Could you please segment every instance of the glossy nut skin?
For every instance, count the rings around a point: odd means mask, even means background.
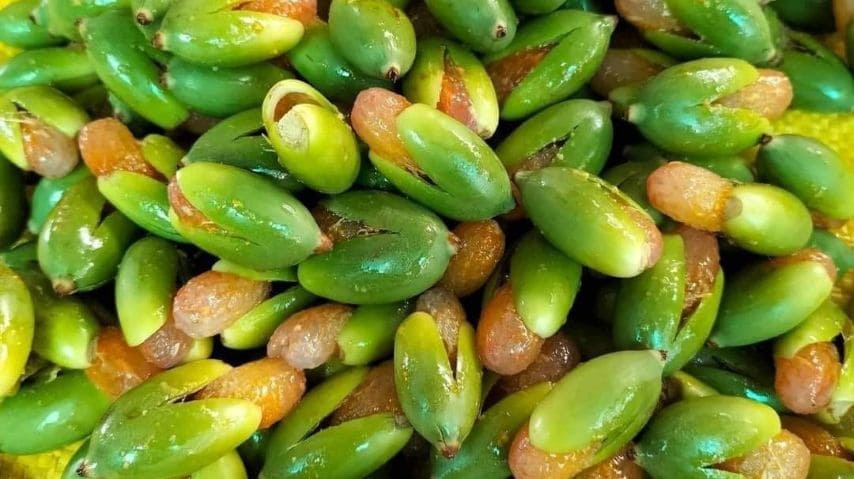
[[[412,69],[403,82],[403,93],[411,102],[427,104],[453,117],[467,126],[483,138],[489,138],[494,134],[499,122],[499,109],[498,102],[492,82],[479,59],[469,50],[451,41],[437,38],[419,40],[417,57]]]
[[[623,349],[643,347],[667,352],[665,374],[670,374],[682,368],[702,347],[711,332],[719,307],[724,286],[723,272],[719,270],[713,273],[714,281],[705,297],[698,302],[691,314],[683,318],[686,296],[687,271],[685,243],[681,235],[664,235],[662,256],[654,266],[640,275],[622,282],[617,293],[614,326],[615,343]]]
[[[184,104],[196,112],[219,118],[224,118],[261,105],[266,93],[276,82],[293,77],[291,73],[276,65],[267,62],[232,68],[215,68],[191,63],[174,56],[169,62],[163,80],[168,89]]]
[[[373,141],[369,157],[374,166],[402,192],[440,214],[461,221],[487,219],[510,210],[513,204],[510,181],[497,156],[485,142],[466,126],[440,111],[423,104],[409,104],[405,99],[390,92],[379,90],[368,90],[360,94],[354,109],[355,130],[367,142],[376,127],[370,124],[372,114],[380,115],[388,101],[400,101],[402,109],[393,116],[392,133],[399,137],[399,146],[408,157],[407,165],[400,158],[390,157],[388,153],[377,151],[377,140]],[[383,145],[391,140],[385,139]]]
[[[757,156],[757,168],[763,178],[794,193],[805,205],[830,217],[843,220],[854,216],[854,167],[844,162],[831,148],[812,138],[795,135],[780,135],[763,144]]]
[[[708,58],[702,60],[690,61],[668,68],[641,87],[636,102],[628,108],[628,120],[636,125],[647,139],[661,148],[674,153],[689,155],[714,155],[735,154],[757,143],[763,133],[767,133],[771,129],[767,119],[752,111],[739,108],[725,108],[713,107],[709,104],[755,81],[759,75],[755,68],[743,60],[722,58]]]
[[[298,43],[304,31],[303,24],[294,19],[266,12],[239,9],[241,0],[175,0],[167,11],[158,31],[154,35],[152,41],[156,48],[170,52],[190,62],[209,66],[234,67],[256,63],[277,57]]]
[[[477,52],[493,52],[506,47],[515,37],[518,20],[508,0],[476,0],[470,3],[463,4],[452,0],[430,0],[425,2],[430,11],[443,27],[460,40]]]
[[[308,26],[302,40],[286,54],[295,71],[324,95],[333,100],[348,102],[352,102],[360,91],[373,87],[392,88],[392,83],[387,80],[374,78],[361,72],[339,53],[333,44],[331,39],[328,24],[318,21]]]
[[[580,263],[604,274],[616,277],[633,277],[654,264],[661,254],[661,236],[651,219],[642,209],[617,189],[598,178],[581,171],[563,167],[551,167],[533,172],[521,172],[515,176],[521,191],[523,204],[533,222],[556,248]],[[602,221],[606,217],[614,217],[617,221]]]
[[[46,452],[70,444],[83,438],[90,434],[110,404],[110,399],[93,385],[82,371],[60,372],[56,371],[23,386],[15,396],[5,399],[0,407],[0,416],[5,426],[0,433],[0,451],[9,454],[24,455]]]
[[[291,266],[308,257],[322,243],[321,232],[305,207],[286,191],[260,176],[232,166],[202,162],[189,165],[178,171],[170,184],[170,220],[179,233],[194,244],[224,259],[258,270]],[[185,214],[200,215],[189,219]]]
[[[507,477],[511,472],[507,464],[507,454],[515,431],[524,424],[531,412],[553,387],[551,383],[545,382],[530,387],[508,396],[485,411],[476,423],[460,449],[452,459],[447,459],[434,451],[432,459],[432,476],[438,479],[463,479],[475,476],[487,479],[492,478]]]
[[[550,105],[566,99],[591,79],[598,69],[606,53],[611,35],[616,25],[616,18],[575,10],[562,10],[531,20],[522,27],[512,42],[505,48],[485,56],[484,61],[495,83],[501,105],[501,118],[507,120],[521,120]],[[502,81],[503,73],[495,66],[504,61],[513,61],[512,56],[543,48],[548,48],[547,53],[510,89],[504,88],[497,82]]]
[[[46,86],[29,86],[16,88],[6,91],[0,100],[0,152],[11,162],[21,169],[36,171],[40,174],[53,178],[64,176],[78,164],[78,154],[73,142],[74,135],[89,121],[88,114],[68,97],[57,90]],[[34,127],[50,130],[47,151],[38,151],[33,155],[32,147],[37,147],[42,136],[27,130]],[[32,120],[36,122],[26,129],[23,120]],[[62,151],[52,152],[51,147],[62,145]],[[57,158],[51,158],[52,153],[56,153]]]
[[[364,225],[366,233],[336,241],[332,251],[310,257],[298,265],[299,284],[314,294],[340,302],[355,304],[381,304],[399,301],[412,297],[426,290],[440,279],[454,251],[447,228],[433,213],[411,202],[393,194],[375,191],[352,191],[322,201],[320,206],[333,215],[344,220],[345,224]],[[373,265],[380,258],[388,267],[379,272]]]
[[[26,285],[10,268],[0,261],[0,397],[15,395],[19,381],[25,370],[26,364],[32,345],[35,322],[34,310],[32,300]]]
[[[427,313],[417,312],[409,316],[398,329],[395,337],[394,358],[395,384],[400,403],[407,418],[416,430],[444,456],[451,459],[457,453],[472,429],[480,408],[482,370],[475,350],[474,329],[467,323],[461,324],[458,332],[456,362],[451,363],[434,318]]]
[[[147,237],[136,242],[128,248],[118,268],[115,290],[116,309],[124,336],[130,346],[139,346],[166,323],[171,313],[172,299],[176,291],[179,262],[179,252],[170,242],[154,237]]]
[[[330,38],[340,54],[364,74],[375,78],[396,81],[407,73],[415,60],[416,51],[415,32],[409,19],[402,11],[384,0],[333,0],[329,11],[329,24]],[[365,48],[352,48],[353,45],[361,45]]]
[[[113,278],[122,256],[136,234],[136,227],[119,212],[112,212],[102,218],[106,200],[97,190],[94,178],[87,178],[76,183],[68,190],[48,217],[39,236],[38,248],[39,264],[51,280],[56,291],[60,294],[67,294],[94,289]]]
[[[337,108],[309,84],[298,80],[284,80],[272,86],[263,101],[262,115],[268,138],[278,155],[280,164],[296,178],[311,188],[327,194],[340,193],[350,188],[358,175],[361,158],[355,135]]]
[[[71,369],[83,369],[90,365],[90,348],[100,329],[98,321],[93,311],[79,298],[72,296],[59,296],[53,290],[50,280],[33,265],[28,265],[15,271],[25,282],[32,297],[36,324],[33,339],[33,351],[40,356],[61,367]]]
[[[533,116],[518,127],[500,143],[495,152],[512,175],[519,171],[538,169],[545,166],[566,166],[586,171],[592,174],[599,174],[608,158],[613,138],[613,127],[610,117],[610,104],[594,102],[590,100],[579,99],[565,101],[552,106]]]
[[[304,479],[319,477],[338,478],[365,477],[383,465],[403,448],[414,432],[411,427],[399,425],[393,415],[386,413],[373,415],[353,420],[324,429],[295,444],[288,450],[279,452],[272,461],[268,461],[259,477],[263,479],[297,478]]]
[[[708,477],[704,470],[728,459],[743,455],[758,446],[765,443],[780,431],[780,421],[773,409],[750,400],[728,396],[709,396],[680,401],[664,409],[653,418],[648,429],[641,437],[636,449],[638,463],[655,477],[680,477],[691,478]]]
[[[741,58],[752,63],[765,63],[773,60],[778,53],[775,48],[770,26],[759,5],[748,0],[719,0],[701,5],[682,0],[669,0],[665,3],[671,15],[677,19],[680,24],[690,30],[693,35],[682,35],[665,31],[644,31],[646,39],[665,51],[677,57],[689,59],[707,56],[724,56]]]
[[[230,370],[229,366],[217,360],[200,360],[183,365],[160,374],[121,396],[100,421],[92,435],[88,453],[78,472],[83,477],[126,478],[169,477],[189,474],[209,464],[236,447],[254,432],[261,420],[261,409],[249,401],[238,399],[207,399],[179,402]],[[216,430],[219,434],[211,435],[210,430]]]
[[[794,108],[820,112],[832,112],[849,113],[854,110],[854,79],[850,71],[846,70],[844,63],[831,51],[815,39],[804,33],[792,32],[790,36],[792,40],[792,47],[783,51],[783,60],[777,68],[788,76],[793,86],[794,96],[792,104]]]
[[[529,330],[544,338],[552,337],[565,322],[581,284],[581,265],[566,256],[546,241],[543,236],[532,231],[522,238],[510,260],[510,280],[512,284],[513,298],[516,310]]]
[[[55,179],[47,178],[43,178],[38,182],[33,190],[30,202],[30,208],[29,217],[27,221],[27,229],[32,233],[37,235],[41,229],[48,215],[53,208],[59,201],[69,187],[81,179],[92,175],[84,165],[78,165],[75,169],[63,177]]]
[[[293,175],[284,169],[278,162],[278,156],[267,138],[262,134],[264,127],[261,108],[254,108],[236,114],[221,121],[198,138],[181,161],[184,166],[198,162],[211,162],[235,166],[269,178],[280,186],[292,192],[297,192],[303,189],[304,185],[295,179]]]
[[[0,10],[0,42],[17,48],[28,49],[33,49],[64,44],[64,39],[53,35],[43,26],[36,23],[31,13],[39,6],[39,0],[22,0],[11,2]]]
[[[659,398],[664,364],[662,355],[658,351],[646,350],[642,351],[624,351],[604,355],[586,362],[569,372],[533,410],[528,428],[531,444],[544,453],[565,454],[592,447],[592,463],[599,462],[611,456],[641,430],[651,416]],[[571,418],[573,427],[565,427],[560,418]]]
[[[84,49],[77,46],[24,50],[0,65],[0,88],[8,89],[23,86],[33,86],[38,85],[51,86],[64,91],[75,92],[98,83],[98,79]]]
[[[52,0],[46,3],[45,18],[47,29],[52,35],[61,36],[76,42],[81,41],[82,33],[78,28],[81,22],[87,19],[99,16],[105,13],[122,9],[129,5],[129,0],[108,0],[104,1],[90,0]]]
[[[834,268],[828,269],[829,258],[814,250],[804,250],[799,254],[753,266],[737,274],[729,284],[724,294],[716,324],[710,339],[711,343],[723,347],[751,344],[778,336],[793,328],[803,321],[829,297],[836,276]]]
[[[128,14],[122,10],[112,10],[98,17],[85,20],[80,27],[89,58],[98,76],[109,90],[147,120],[163,128],[174,128],[186,120],[190,112],[176,97],[160,84],[160,72],[150,53],[153,50]],[[118,65],[128,65],[120,69]]]

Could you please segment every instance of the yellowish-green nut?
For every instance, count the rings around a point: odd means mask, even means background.
[[[247,479],[248,477],[246,469],[240,456],[236,450],[232,450],[212,463],[192,473],[188,479]]]
[[[18,382],[23,374],[32,345],[35,321],[32,300],[25,283],[6,265],[0,262],[0,398],[14,394],[18,386]]]
[[[76,143],[74,139],[77,133],[89,120],[88,114],[70,98],[57,90],[46,86],[29,86],[9,90],[0,99],[0,152],[10,161],[23,170],[32,170],[42,175],[57,178],[69,173],[78,163],[79,159]],[[39,131],[47,144],[35,144],[35,138],[26,138],[25,131]]]
[[[506,47],[515,38],[518,20],[509,0],[470,0],[466,2],[462,2],[451,0],[426,0],[426,4],[433,16],[453,35],[473,49],[479,52],[493,52]]]
[[[339,53],[364,74],[380,79],[396,81],[404,76],[412,66],[416,55],[416,42],[414,28],[404,12],[385,0],[332,0],[329,12],[329,28],[332,41]]]
[[[764,444],[781,431],[780,420],[774,410],[755,401],[728,396],[707,396],[678,402],[664,409],[656,415],[636,446],[637,462],[654,477],[694,479],[714,477],[733,477],[728,473],[717,475],[714,466],[727,460],[741,456]]]
[[[835,268],[829,258],[816,250],[807,249],[790,256],[776,259],[751,267],[738,273],[725,289],[715,327],[709,341],[720,347],[748,345],[776,337],[792,329],[803,321],[829,298],[836,276]]]
[[[715,155],[736,154],[758,143],[762,136],[770,131],[769,121],[757,112],[742,108],[731,108],[713,104],[715,101],[752,83],[758,78],[759,73],[753,66],[742,60],[731,58],[709,58],[683,63],[666,69],[641,87],[636,100],[628,109],[627,117],[649,141],[670,152],[687,155]]]
[[[624,351],[601,356],[582,364],[563,377],[532,412],[529,424],[529,434],[532,445],[545,452],[563,454],[593,447],[593,464],[613,455],[639,432],[651,417],[660,396],[664,363],[663,355],[659,351],[646,350],[642,351]]]
[[[64,39],[50,34],[45,26],[40,25],[35,21],[33,13],[39,6],[39,0],[18,0],[9,2],[0,11],[0,42],[13,47],[25,49],[33,49],[64,44]]]
[[[216,398],[195,400],[185,400],[190,395],[230,370],[230,366],[217,360],[200,360],[183,365],[157,375],[121,396],[113,405],[94,430],[87,455],[77,473],[83,477],[138,479],[150,477],[172,477],[188,475],[213,462],[235,448],[256,430],[261,419],[261,409],[248,400]]]
[[[474,330],[469,323],[461,323],[457,339],[456,361],[452,363],[439,332],[435,319],[427,313],[417,312],[409,316],[398,328],[394,343],[395,386],[403,410],[413,427],[445,457],[450,458],[455,455],[471,431],[480,410],[482,369],[475,348]]]
[[[332,194],[344,192],[353,184],[359,171],[361,159],[355,136],[336,107],[310,85],[302,81],[289,79],[275,84],[269,91],[263,103],[262,115],[268,138],[278,154],[280,164],[308,187],[324,193]]]
[[[651,218],[633,201],[615,187],[583,171],[565,167],[550,167],[531,172],[521,172],[516,175],[516,180],[521,192],[523,205],[534,224],[555,247],[574,260],[606,275],[623,278],[636,276],[656,263],[661,253],[661,235]]]
[[[307,209],[289,193],[265,178],[236,167],[222,164],[199,162],[180,169],[170,183],[170,221],[183,237],[205,250],[222,258],[247,267],[260,270],[284,268],[300,262],[327,243]]]
[[[253,308],[221,332],[221,340],[224,346],[233,349],[243,350],[257,348],[265,345],[277,327],[291,315],[311,305],[318,298],[301,287],[296,286],[270,298]]]
[[[499,105],[492,82],[478,58],[467,49],[451,41],[438,38],[428,38],[418,42],[418,53],[411,72],[405,77],[403,84],[404,95],[412,102],[427,104],[453,117],[470,128],[483,138],[489,138],[494,134],[499,122]]]
[[[234,67],[256,63],[274,58],[286,52],[300,41],[304,31],[303,24],[292,18],[265,12],[239,9],[243,0],[175,0],[167,11],[159,30],[155,33],[152,42],[156,48],[170,52],[192,63],[215,66]]]
[[[117,315],[126,341],[131,346],[138,346],[161,328],[167,321],[171,313],[172,299],[177,288],[179,254],[176,248],[169,242],[155,237],[147,237],[136,242],[128,248],[119,266],[115,283],[115,298]]]
[[[69,188],[49,215],[39,235],[38,248],[39,265],[53,283],[54,290],[63,295],[96,288],[113,278],[125,249],[129,246],[137,231],[135,225],[119,212],[104,212],[108,202],[98,191],[95,179],[90,177],[79,181]]]
[[[84,49],[79,46],[70,46],[27,50],[19,53],[0,65],[0,88],[7,89],[16,87],[41,85],[54,87],[64,91],[74,92],[98,83],[98,78],[88,58]]]

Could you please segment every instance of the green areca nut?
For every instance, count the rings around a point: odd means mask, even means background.
[[[646,213],[652,218],[657,225],[662,225],[665,219],[663,215],[651,205],[648,198],[646,186],[649,175],[660,166],[664,164],[664,160],[654,157],[638,161],[630,161],[615,166],[603,172],[602,179],[618,188],[625,194],[643,208]]]
[[[391,413],[382,413],[351,420],[322,430],[297,443],[287,450],[276,456],[274,463],[267,462],[259,478],[264,479],[281,479],[286,478],[305,479],[321,477],[331,479],[355,479],[365,477],[379,468],[398,453],[408,442],[413,432],[411,427],[399,425]]]
[[[832,6],[832,0],[813,0],[805,2],[801,0],[776,0],[769,5],[786,23],[804,30],[828,32],[832,31],[834,22]]]
[[[389,193],[374,191],[352,191],[321,201],[321,207],[348,225],[361,227],[358,235],[337,240],[332,251],[310,257],[298,265],[299,284],[314,294],[337,301],[352,304],[387,304],[411,298],[428,289],[441,278],[454,252],[449,232],[443,222],[431,212],[401,197]]]
[[[166,182],[159,178],[153,178],[145,174],[132,171],[118,170],[98,177],[98,189],[110,203],[135,223],[151,233],[176,242],[186,242],[171,224],[168,215],[169,205]],[[148,135],[139,144],[145,161],[154,167],[162,175],[167,178],[174,175],[178,163],[183,155],[183,150],[167,137],[160,135]]]
[[[672,16],[691,31],[691,36],[663,31],[644,31],[645,38],[672,56],[687,59],[708,56],[723,56],[740,58],[752,63],[762,64],[770,62],[778,55],[770,27],[760,5],[751,0],[716,0],[700,4],[687,0],[666,0],[666,6]]]
[[[842,458],[815,454],[811,454],[809,474],[806,479],[845,479],[854,475],[854,462]]]
[[[236,450],[232,450],[212,463],[190,474],[189,479],[247,479],[248,477],[246,469],[240,456]]]
[[[384,79],[378,79],[363,73],[356,68],[340,54],[333,44],[331,39],[328,24],[318,21],[307,27],[303,40],[288,52],[288,57],[294,69],[313,86],[330,99],[348,102],[352,102],[360,91],[373,87],[392,88],[392,83]]]
[[[526,50],[548,48],[548,52],[508,95],[503,100],[501,107],[501,118],[507,120],[520,120],[552,104],[565,100],[587,83],[597,71],[603,60],[612,34],[616,26],[616,18],[577,10],[560,10],[545,16],[536,18],[525,23],[513,40],[507,47],[486,56],[484,62],[487,67],[508,57]]]
[[[123,10],[129,6],[130,0],[50,0],[46,2],[45,17],[47,29],[52,35],[65,37],[73,41],[79,42],[84,34],[77,29],[80,23],[103,14],[115,11],[121,11],[126,14]]]
[[[154,35],[159,28],[164,16],[175,0],[130,0],[130,5],[133,17],[136,21],[138,27],[147,39],[152,39]]]
[[[173,477],[191,474],[233,450],[256,430],[261,419],[261,409],[248,400],[217,398],[184,401],[187,397],[230,370],[230,366],[217,360],[200,360],[183,365],[157,375],[121,396],[101,419],[90,439],[91,443],[85,460],[79,471],[83,477],[93,477],[138,479],[148,477]]]
[[[685,371],[709,387],[713,388],[719,394],[746,398],[766,405],[781,413],[787,412],[787,408],[781,401],[774,388],[772,378],[753,378],[736,371],[731,371],[720,367],[700,366],[688,366]]]
[[[128,11],[120,9],[108,12],[98,17],[84,20],[80,27],[90,60],[98,76],[111,93],[115,95],[147,120],[163,128],[169,129],[177,127],[189,117],[189,111],[179,100],[160,83],[160,71],[154,59],[153,49],[140,31],[136,28]]]
[[[193,64],[175,56],[169,61],[163,81],[172,93],[183,103],[196,112],[213,117],[224,118],[261,105],[266,94],[276,82],[293,77],[291,73],[269,62],[264,62],[245,66],[229,68],[213,67]]]
[[[616,277],[633,277],[654,264],[660,253],[661,237],[651,218],[635,203],[616,188],[596,177],[582,171],[564,167],[549,167],[531,172],[521,172],[516,175],[516,180],[521,192],[522,202],[533,223],[556,248],[580,263],[604,274]]]
[[[90,365],[89,353],[93,342],[99,333],[100,326],[94,312],[78,298],[73,296],[59,296],[54,292],[50,282],[33,264],[26,268],[17,270],[18,275],[24,280],[32,297],[35,317],[35,330],[32,346],[33,351],[40,356],[61,367],[72,369],[83,369]]]
[[[361,158],[355,135],[337,108],[312,86],[299,80],[289,79],[275,84],[268,92],[263,102],[262,117],[269,141],[277,152],[280,164],[296,178],[311,188],[321,192],[331,194],[340,193],[350,188],[355,181],[361,164]]]
[[[665,374],[670,374],[680,369],[701,349],[712,330],[724,288],[723,272],[719,270],[710,291],[687,317],[682,317],[685,306],[687,264],[683,237],[677,234],[669,234],[663,236],[663,254],[654,266],[636,277],[622,281],[617,295],[614,322],[615,344],[622,349],[648,348],[667,352]]]
[[[77,469],[82,465],[89,448],[89,442],[87,438],[80,445],[71,457],[63,470],[62,475],[59,479],[79,479],[80,477],[77,473]]]
[[[11,244],[21,236],[26,219],[27,205],[24,186],[23,176],[20,170],[4,159],[0,158],[0,248]]]
[[[719,347],[726,347],[752,344],[776,337],[792,329],[803,321],[820,306],[830,295],[835,278],[827,268],[827,257],[816,251],[812,254],[793,257],[785,261],[772,261],[753,266],[737,274],[724,292],[719,314],[709,341]]]
[[[711,105],[714,101],[754,82],[760,74],[753,66],[742,60],[731,58],[708,58],[684,63],[666,69],[641,87],[635,103],[629,106],[627,115],[629,121],[635,124],[646,138],[660,148],[678,154],[703,156],[736,154],[759,142],[761,136],[771,130],[767,118],[752,110]]]
[[[546,241],[541,234],[533,231],[523,237],[510,259],[510,278],[516,310],[529,330],[543,338],[547,338],[555,334],[565,322],[581,284],[582,266],[566,256]]]
[[[794,95],[792,102],[792,108],[822,112],[832,112],[849,113],[854,111],[854,77],[841,60],[830,50],[818,41],[807,34],[789,31],[789,35],[792,45],[783,51],[783,60],[776,68],[785,73],[791,82]]]
[[[835,235],[827,231],[815,228],[809,241],[808,246],[819,250],[831,258],[838,271],[839,277],[844,277],[850,269],[854,268],[854,247],[848,245]]]
[[[175,0],[167,11],[158,31],[153,35],[152,42],[156,48],[170,52],[192,63],[211,66],[230,67],[242,66],[272,59],[286,52],[301,40],[304,30],[302,23],[291,18],[270,13],[238,9],[243,0]]]
[[[761,176],[768,181],[784,188],[793,193],[809,207],[833,218],[844,220],[854,216],[854,168],[839,157],[836,152],[819,141],[811,138],[797,135],[780,135],[763,144],[757,156],[757,166]]]
[[[492,81],[478,58],[467,49],[451,41],[438,38],[428,38],[418,42],[418,53],[411,71],[405,78],[403,84],[403,92],[412,103],[421,103],[437,108],[446,95],[465,95],[467,119],[465,123],[483,138],[489,138],[494,134],[499,122],[499,107]],[[462,91],[445,91],[446,81],[454,81]]]
[[[455,455],[472,429],[480,409],[482,371],[475,348],[474,329],[467,323],[462,323],[459,329],[455,364],[451,363],[436,322],[428,313],[416,312],[409,316],[398,328],[394,343],[395,386],[403,411],[415,430],[432,444],[443,456],[450,458]]]
[[[390,159],[384,158],[372,152],[369,156],[370,160],[383,175],[402,192],[440,214],[461,221],[486,219],[511,210],[514,204],[509,177],[495,153],[479,136],[464,125],[442,112],[423,104],[412,104],[396,117],[397,132],[405,148],[421,172],[416,173]]]
[[[636,461],[654,477],[678,477],[688,479],[716,477],[727,477],[714,475],[713,467],[727,460],[741,456],[764,444],[781,431],[780,419],[772,408],[750,400],[727,396],[707,396],[678,402],[664,409],[655,416],[636,447]]]
[[[844,312],[832,301],[827,300],[796,327],[778,338],[774,344],[774,357],[791,358],[802,348],[814,343],[825,342],[830,342],[841,333],[848,319]]]
[[[154,237],[149,237],[139,240],[128,248],[119,266],[116,278],[115,291],[116,310],[123,334],[128,344],[134,347],[140,345],[166,323],[171,313],[172,299],[177,289],[179,254],[177,250],[170,242]]]
[[[561,102],[548,108],[530,118],[517,128],[497,147],[496,152],[507,169],[512,172],[535,169],[546,166],[566,166],[586,171],[592,174],[599,174],[608,158],[613,138],[613,126],[610,118],[611,108],[609,103],[580,99]],[[538,157],[548,150],[551,157],[548,164],[542,165]]]
[[[479,52],[493,52],[508,46],[515,38],[518,20],[509,0],[476,0],[468,2],[459,2],[452,0],[426,0],[426,4],[430,11],[443,27],[468,46]]]
[[[30,117],[55,129],[69,138],[74,138],[79,130],[89,121],[89,115],[70,98],[57,90],[46,86],[29,86],[10,89],[0,99],[0,152],[10,161],[18,167],[24,170],[32,169],[25,152],[22,124],[22,119]]]
[[[582,364],[565,375],[532,412],[529,424],[529,434],[532,445],[543,451],[551,453],[567,453],[598,445],[592,453],[594,463],[608,458],[635,436],[644,427],[654,410],[661,392],[664,361],[662,354],[657,351],[647,350],[643,351],[624,351],[601,356]],[[570,418],[572,427],[567,427],[562,418]]]
[[[37,183],[32,195],[30,207],[30,214],[27,224],[29,232],[37,235],[41,229],[49,214],[69,188],[74,184],[80,180],[91,176],[90,171],[83,165],[79,165],[68,174],[59,178],[43,178]]]
[[[304,186],[288,172],[282,168],[278,161],[278,156],[272,146],[264,135],[264,127],[261,108],[255,108],[234,115],[220,122],[197,139],[181,162],[186,165],[199,162],[211,162],[235,166],[267,177],[282,187],[293,192],[301,190]]]
[[[329,30],[331,39],[340,54],[363,73],[376,78],[396,81],[404,76],[412,66],[416,55],[416,45],[415,32],[409,19],[401,10],[385,0],[333,0],[329,12]],[[362,48],[352,48],[359,44]]]
[[[94,178],[87,178],[79,181],[69,188],[48,216],[39,236],[38,247],[39,265],[51,280],[54,288],[60,294],[67,294],[94,289],[113,278],[122,256],[136,234],[135,225],[119,212],[104,213],[108,201],[98,192]]]
[[[812,232],[812,221],[806,206],[795,196],[787,191],[772,185],[754,183],[736,185],[727,201],[726,210],[726,218],[723,223],[722,230],[731,240],[743,249],[759,254],[778,256],[793,253],[806,245]]]
[[[271,468],[280,463],[282,455],[293,446],[314,432],[324,419],[333,413],[343,402],[361,383],[368,373],[368,368],[355,367],[347,369],[334,375],[320,383],[307,392],[297,405],[273,430],[268,440],[267,451],[268,460],[265,466]]]
[[[0,88],[7,89],[25,86],[41,85],[54,87],[64,91],[75,92],[98,83],[98,79],[84,49],[78,46],[70,46],[24,50],[0,65]]]
[[[16,392],[20,379],[24,372],[32,346],[35,323],[34,310],[32,300],[26,285],[18,275],[0,261],[0,398],[12,395]]]
[[[340,332],[337,339],[341,362],[348,366],[364,366],[389,356],[393,351],[395,331],[412,309],[412,302],[405,301],[395,303],[379,305],[363,305],[356,308],[347,320]]]
[[[511,475],[507,462],[508,452],[515,432],[524,424],[533,410],[554,386],[550,383],[544,382],[507,396],[483,413],[455,456],[449,460],[434,451],[432,459],[432,477],[439,479],[466,479],[472,477],[487,479],[502,479]]]
[[[0,419],[4,425],[0,432],[0,451],[9,454],[24,455],[48,452],[79,440],[90,434],[110,404],[110,399],[91,382],[82,371],[56,371],[23,385],[17,394],[4,400],[0,405]]]
[[[39,6],[40,0],[18,0],[10,2],[0,10],[0,41],[13,47],[25,49],[30,49],[54,46],[63,44],[66,40],[50,34],[46,27],[36,23],[32,13]]]
[[[258,348],[265,345],[277,327],[290,316],[314,303],[317,297],[300,286],[296,286],[270,298],[256,306],[222,331],[221,336],[222,344],[229,348],[241,350]]]
[[[195,221],[184,218],[173,204],[169,211],[171,223],[183,237],[205,250],[222,258],[258,270],[282,268],[298,263],[313,253],[323,242],[323,236],[307,209],[289,193],[265,178],[233,166],[214,163],[198,162],[180,169],[173,179],[173,186],[195,212]],[[200,224],[196,224],[199,215],[205,220]]]

